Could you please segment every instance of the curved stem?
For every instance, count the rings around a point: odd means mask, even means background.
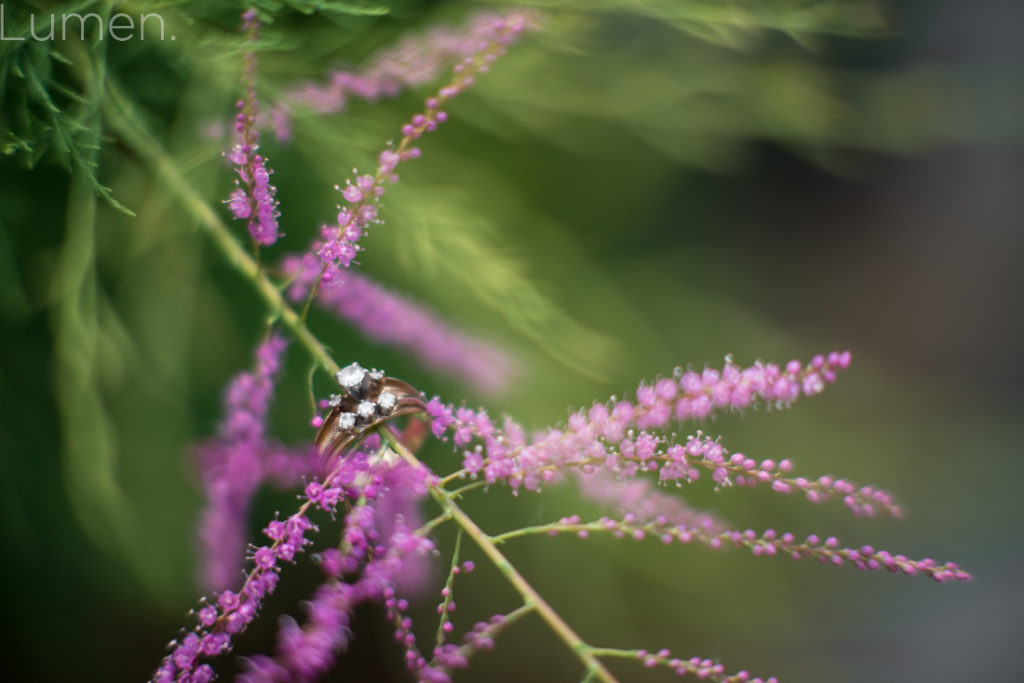
[[[312,334],[278,289],[267,277],[256,262],[238,242],[218,215],[183,176],[177,166],[150,134],[137,123],[139,118],[130,111],[131,106],[118,87],[108,80],[104,108],[112,127],[127,145],[134,150],[145,164],[166,183],[165,188],[178,198],[184,208],[207,233],[226,261],[250,281],[271,309],[279,315],[282,321],[321,366],[331,375],[335,374],[340,368],[317,338]]]
[[[311,411],[311,415],[317,415],[319,408],[315,395],[313,386],[315,373],[318,366],[315,363],[310,366],[307,378],[307,388]]]
[[[319,292],[321,281],[327,269],[328,264],[324,264],[321,269],[308,294],[303,306],[300,317],[300,321],[305,324],[311,305],[316,296]]]
[[[440,606],[441,613],[435,639],[435,652],[441,648],[445,641],[446,634],[444,628],[445,624],[449,622],[449,605],[451,604],[453,596],[453,585],[458,566],[462,539],[464,534],[463,530],[460,528],[457,533],[449,573],[445,585],[445,591],[441,607]]]
[[[516,622],[523,617],[535,611],[535,606],[531,604],[525,604],[504,615],[502,621],[498,623],[490,623],[481,633],[493,639],[503,630]],[[465,644],[459,648],[460,653],[468,659],[476,651],[476,647],[471,642]]]
[[[721,666],[710,661],[697,658],[687,659],[671,656],[667,651],[652,653],[643,650],[610,648],[592,648],[591,653],[598,657],[617,658],[644,662],[645,666],[659,666],[668,668],[680,676],[687,673],[718,683],[739,683],[750,680],[748,674],[742,672],[737,674],[728,675],[721,671]]]
[[[485,480],[480,480],[453,490],[449,491],[450,496],[454,499],[460,499],[466,492],[485,487],[490,483]]]
[[[447,513],[442,513],[421,526],[421,527],[414,532],[414,535],[423,537],[428,535],[436,528],[451,518]]]

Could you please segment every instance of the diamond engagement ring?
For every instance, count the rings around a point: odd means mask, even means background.
[[[426,412],[426,405],[420,392],[404,381],[385,376],[380,370],[366,370],[356,362],[336,372],[335,378],[344,393],[331,395],[329,402],[330,411],[316,436],[315,443],[321,455],[321,460],[325,465],[369,431],[393,417]]]

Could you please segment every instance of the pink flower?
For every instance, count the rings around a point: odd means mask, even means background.
[[[447,324],[437,314],[411,299],[390,291],[361,274],[349,271],[343,281],[332,281],[330,286],[322,286],[316,300],[318,305],[354,325],[375,342],[401,348],[419,358],[426,366],[462,379],[484,393],[498,393],[507,387],[515,372],[515,365],[509,355],[493,344],[465,333]],[[293,281],[287,293],[292,301],[303,301],[320,271],[315,257],[308,253],[301,256],[291,254],[283,260],[283,271]]]
[[[277,241],[278,233],[278,202],[274,197],[277,189],[269,182],[271,172],[265,158],[259,154],[257,118],[259,114],[259,103],[255,92],[256,58],[254,52],[246,52],[242,80],[246,90],[245,97],[237,102],[238,111],[235,122],[235,132],[240,140],[224,156],[233,164],[238,175],[237,186],[226,201],[235,219],[248,220],[248,229],[253,239],[260,245],[270,245]],[[249,42],[255,41],[259,34],[260,24],[255,15],[247,12],[243,17],[243,30],[247,33]]]

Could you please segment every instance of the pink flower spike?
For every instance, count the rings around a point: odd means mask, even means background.
[[[485,64],[488,56],[493,55],[519,31],[516,27],[525,24],[515,12],[501,17],[499,23],[487,22],[474,41],[479,46],[465,55],[464,65],[449,85],[441,88],[436,96],[427,99],[425,110],[412,116],[409,122],[400,127],[402,137],[395,148],[388,147],[378,155],[378,167],[375,173],[359,175],[349,180],[341,191],[345,201],[350,204],[348,213],[340,214],[336,236],[324,236],[322,241],[314,243],[312,251],[320,260],[323,268],[348,268],[360,248],[359,241],[370,225],[379,223],[378,210],[375,204],[384,193],[384,183],[398,180],[394,172],[399,164],[419,157],[421,151],[410,144],[425,133],[435,130],[439,122],[446,120],[447,114],[437,109],[441,101],[453,96],[471,84],[475,73]],[[364,94],[380,95],[361,77],[339,72],[333,79],[338,92],[327,98],[337,105],[344,103],[343,91],[360,88]],[[307,89],[307,94],[314,93],[314,89]]]
[[[268,181],[272,172],[265,157],[259,154],[259,134],[257,124],[259,104],[255,90],[256,74],[256,59],[254,50],[245,53],[242,80],[246,96],[237,102],[238,112],[235,129],[240,141],[223,155],[235,166],[239,184],[226,201],[235,219],[247,220],[250,235],[257,244],[268,245],[275,243],[278,237],[278,202],[274,197],[277,189]],[[253,15],[243,21],[243,29],[247,35],[247,42],[251,45],[257,41],[261,26],[257,18]]]
[[[351,324],[378,343],[403,349],[417,357],[427,367],[455,376],[481,391],[490,394],[502,393],[516,374],[517,366],[513,359],[502,349],[450,326],[435,313],[412,299],[396,294],[357,272],[350,271],[346,274],[344,283],[337,286],[322,285],[316,300],[318,305]],[[293,301],[300,302],[307,297],[322,267],[318,258],[308,253],[301,256],[291,255],[284,259],[282,269],[293,282],[286,295]]]

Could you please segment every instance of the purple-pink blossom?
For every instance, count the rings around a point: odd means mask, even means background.
[[[564,427],[530,434],[509,417],[497,425],[484,411],[453,407],[435,399],[426,407],[435,433],[464,449],[463,469],[441,480],[407,454],[399,459],[377,434],[367,435],[359,450],[335,459],[331,472],[321,479],[305,479],[300,509],[285,519],[278,515],[263,529],[267,540],[245,553],[251,569],[238,590],[224,589],[199,604],[194,628],[173,643],[154,680],[203,681],[214,675],[206,660],[232,649],[232,639],[256,617],[267,594],[274,590],[283,564],[293,562],[311,543],[308,536],[319,529],[309,515],[314,509],[343,521],[340,540],[314,556],[327,579],[307,603],[305,623],[283,619],[274,654],[245,659],[243,681],[314,681],[329,669],[348,645],[352,608],[371,601],[384,605],[409,671],[420,681],[450,681],[453,670],[466,667],[473,652],[490,648],[507,618],[499,615],[468,630],[461,646],[446,641],[455,628],[454,577],[475,567],[455,554],[437,611],[441,618],[430,656],[420,647],[405,595],[430,571],[424,560],[437,551],[427,534],[445,515],[422,527],[418,505],[430,490],[461,476],[482,476],[488,482],[536,489],[573,471],[585,495],[616,509],[617,515],[583,523],[575,513],[550,524],[523,528],[488,537],[496,545],[527,535],[573,534],[583,539],[599,533],[636,541],[655,538],[665,545],[699,543],[711,548],[744,547],[757,557],[808,558],[824,564],[929,577],[939,582],[968,580],[970,575],[951,562],[909,558],[869,546],[845,547],[834,536],[800,538],[789,532],[738,530],[650,487],[653,482],[692,481],[708,470],[716,487],[765,484],[781,494],[801,490],[814,501],[838,496],[857,513],[898,512],[888,494],[828,476],[811,481],[791,476],[792,464],[727,452],[718,441],[698,432],[681,442],[651,430],[688,413],[664,408],[710,400],[711,410],[736,410],[763,403],[781,407],[804,395],[815,394],[850,362],[845,352],[816,357],[805,366],[794,361],[782,368],[761,362],[742,370],[729,361],[722,371],[678,372],[673,378],[639,386],[636,401],[614,401],[572,413]],[[279,370],[283,343],[272,335],[257,351],[256,371],[236,377],[226,395],[227,414],[220,439],[231,446],[265,443],[264,424],[272,377]],[[742,672],[727,676],[723,666],[705,659],[673,657],[670,651],[619,651],[649,667],[664,666],[676,672],[719,681],[763,680]],[[232,477],[215,468],[212,481],[249,482],[266,469],[258,461],[239,457]],[[536,608],[528,602],[511,616]]]
[[[621,515],[632,515],[637,521],[676,525],[699,526],[709,528],[723,528],[724,523],[712,513],[695,509],[679,497],[658,490],[652,481],[642,478],[622,479],[605,470],[596,470],[589,473],[579,472],[575,479],[580,492],[585,498],[612,509]]]
[[[276,189],[270,182],[270,176],[273,172],[264,156],[259,153],[259,134],[257,120],[259,113],[259,104],[255,89],[257,59],[251,50],[245,54],[242,81],[245,88],[245,96],[236,103],[237,112],[234,129],[239,140],[225,155],[237,172],[236,188],[226,201],[235,219],[246,220],[251,237],[260,245],[270,245],[277,241],[278,233],[278,202],[275,198]],[[250,42],[254,42],[259,35],[260,23],[253,11],[248,9],[243,15],[243,28]]]
[[[396,170],[401,163],[420,157],[420,150],[411,144],[426,133],[436,130],[448,117],[442,106],[474,83],[476,75],[487,71],[492,63],[519,34],[530,25],[526,14],[512,12],[506,15],[497,15],[482,23],[485,28],[478,37],[476,48],[455,66],[455,75],[452,81],[439,89],[435,95],[426,99],[424,111],[413,116],[401,129],[401,138],[395,147],[390,146],[379,154],[377,168],[374,174],[354,172],[354,177],[347,180],[345,185],[336,187],[345,202],[338,206],[336,222],[322,227],[319,241],[314,244],[314,250],[322,262],[321,280],[328,286],[340,277],[340,270],[349,267],[361,249],[360,242],[369,227],[379,222],[377,203],[386,191],[386,185],[398,181]]]
[[[509,355],[494,344],[461,331],[446,323],[440,316],[409,297],[398,294],[374,282],[365,275],[350,270],[345,276],[345,281],[334,286],[322,286],[316,300],[318,305],[350,323],[375,342],[401,348],[420,360],[426,367],[449,374],[488,394],[499,393],[506,388],[514,373],[515,364]],[[316,281],[320,265],[313,253],[289,255],[282,261],[282,269],[291,282],[286,294],[292,301],[299,302],[306,298]]]
[[[198,527],[198,540],[200,548],[200,584],[209,590],[232,586],[237,578],[245,548],[247,514],[252,496],[264,480],[270,479],[284,486],[292,486],[315,462],[311,448],[289,449],[270,443],[266,438],[266,417],[286,343],[279,334],[273,333],[255,351],[255,370],[240,373],[231,380],[224,396],[225,413],[217,436],[198,446],[196,452],[206,502]]]
[[[801,540],[791,533],[767,529],[760,533],[753,530],[717,530],[708,522],[693,524],[674,524],[663,518],[644,522],[630,513],[620,519],[604,516],[594,522],[582,523],[577,515],[563,518],[557,522],[533,529],[534,533],[546,535],[571,534],[583,537],[595,533],[607,533],[615,537],[642,540],[648,537],[660,539],[664,544],[697,542],[714,549],[720,549],[727,546],[748,548],[755,557],[781,556],[796,560],[806,558],[834,566],[848,565],[863,571],[885,571],[907,575],[922,575],[939,582],[970,580],[971,576],[954,562],[941,563],[931,558],[913,559],[901,554],[893,554],[866,544],[859,547],[843,547],[836,537],[821,538],[813,534]]]
[[[676,422],[706,418],[719,411],[738,411],[761,404],[776,408],[786,407],[801,396],[818,394],[826,384],[835,381],[837,371],[849,367],[849,352],[835,352],[815,357],[805,366],[793,360],[784,367],[762,361],[743,369],[728,359],[722,370],[706,368],[701,372],[687,371],[638,388],[635,401],[615,400],[571,413],[565,427],[548,429],[528,438],[522,426],[507,417],[499,428],[484,411],[449,405],[436,398],[427,404],[435,437],[449,435],[455,446],[463,450],[463,475],[484,477],[488,483],[504,482],[517,491],[521,486],[531,490],[558,479],[564,469],[578,469],[587,474],[601,468],[618,478],[631,478],[643,472],[656,473],[662,483],[696,482],[702,471],[711,471],[715,485],[735,484],[753,486],[764,482],[780,493],[802,490],[813,503],[838,496],[856,514],[873,515],[878,509],[895,516],[900,510],[888,493],[869,486],[856,486],[843,479],[824,477],[812,480],[790,476],[791,462],[756,461],[741,454],[729,454],[719,442],[698,433],[680,444],[651,431]]]
[[[387,97],[393,97],[402,91],[434,80],[444,68],[469,56],[478,51],[481,43],[490,40],[494,33],[495,25],[516,17],[528,25],[535,25],[537,20],[534,14],[519,10],[504,15],[486,11],[475,14],[464,25],[454,29],[434,27],[423,35],[405,37],[397,44],[374,55],[366,65],[357,69],[338,69],[330,72],[323,84],[308,82],[288,91],[282,100],[280,117],[295,106],[304,106],[322,114],[338,113],[344,109],[351,97],[372,101]]]
[[[401,463],[390,465],[380,458],[358,454],[349,457],[356,463],[341,463],[336,474],[323,484],[312,482],[306,487],[306,499],[322,509],[336,510],[339,500],[359,501],[345,517],[341,548],[328,548],[318,558],[327,579],[306,605],[307,621],[301,625],[289,618],[282,619],[274,656],[248,657],[240,680],[250,683],[277,681],[314,681],[331,668],[339,654],[347,648],[351,610],[362,603],[375,602],[394,605],[395,591],[410,563],[433,552],[435,546],[429,539],[412,533],[409,520],[400,510],[407,510],[425,494],[427,472]],[[342,575],[360,574],[352,583],[342,582]],[[395,506],[396,498],[406,501]],[[381,506],[386,499],[391,504]]]
[[[357,503],[345,514],[344,551],[323,563],[333,580],[362,568],[363,583],[357,584],[355,595],[342,588],[324,588],[311,613],[312,621],[308,629],[283,626],[276,658],[254,658],[249,665],[250,680],[309,680],[325,670],[345,643],[348,610],[359,601],[381,600],[388,589],[396,584],[406,557],[430,553],[434,546],[430,540],[412,533],[401,512],[425,495],[432,476],[425,468],[392,462],[376,451],[353,453],[339,460],[323,481],[310,481],[306,486],[302,503],[297,512],[284,519],[276,517],[263,529],[268,543],[251,547],[247,557],[251,567],[238,591],[223,590],[213,598],[202,600],[193,629],[171,644],[171,650],[154,675],[154,681],[194,681],[212,675],[212,669],[203,660],[231,649],[232,636],[245,630],[261,609],[264,598],[275,589],[282,564],[294,562],[311,542],[306,535],[319,530],[308,514],[313,507],[334,517],[343,501]],[[383,520],[376,503],[395,497],[407,499],[408,503],[391,502],[385,512],[396,517]],[[364,446],[379,447],[379,439],[370,440]]]

